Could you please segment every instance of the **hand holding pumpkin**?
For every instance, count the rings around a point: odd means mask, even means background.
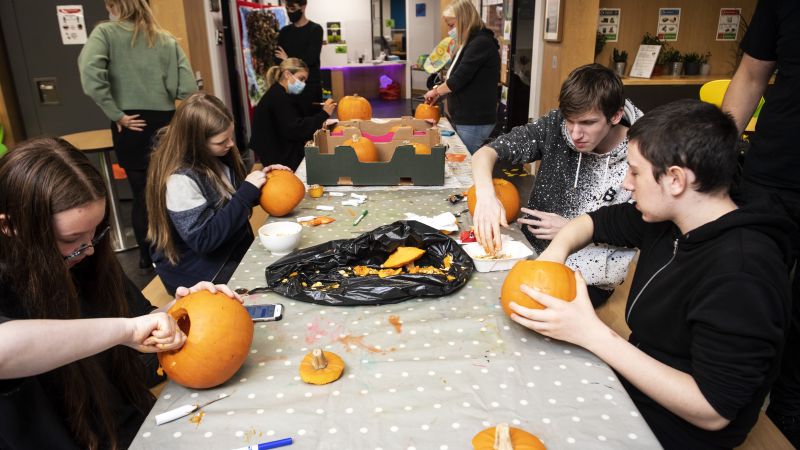
[[[594,342],[601,341],[598,337],[601,333],[611,332],[608,328],[596,315],[588,295],[586,284],[580,272],[575,272],[577,290],[575,300],[570,302],[564,301],[524,285],[520,286],[521,291],[543,305],[545,309],[526,308],[514,302],[509,305],[514,312],[511,319],[523,326],[548,337],[560,340],[584,347]]]
[[[174,319],[168,314],[161,312],[138,317],[127,319],[128,333],[129,338],[124,344],[138,351],[145,353],[151,353],[177,349],[183,346],[186,340],[186,336],[180,329]]]
[[[424,94],[425,103],[428,104],[435,104],[439,97],[439,95],[435,88],[428,91]]]
[[[213,294],[221,293],[242,303],[243,303],[243,299],[225,284],[218,284],[216,285],[207,281],[202,281],[189,288],[183,287],[178,287],[176,290],[175,301],[190,294],[205,290]]]
[[[259,189],[266,183],[267,179],[266,174],[264,169],[260,170],[255,170],[246,176],[245,181],[251,184]]]
[[[539,239],[548,240],[552,240],[555,236],[569,221],[565,218],[556,214],[525,208],[521,208],[522,212],[533,218],[521,218],[517,221],[522,224],[527,225],[530,232]]]

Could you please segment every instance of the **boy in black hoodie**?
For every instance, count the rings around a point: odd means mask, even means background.
[[[522,285],[522,290],[548,308],[544,310],[531,310],[512,303],[515,321],[542,334],[579,345],[595,353],[620,374],[624,385],[661,444],[668,449],[706,449],[729,448],[739,445],[755,423],[768,390],[777,375],[790,306],[788,236],[791,226],[786,219],[754,206],[739,208],[728,195],[736,169],[735,140],[738,134],[732,119],[714,106],[694,100],[681,100],[655,109],[634,124],[629,131],[629,170],[624,183],[637,203],[605,207],[572,220],[558,234],[538,259],[563,262],[569,254],[591,242],[638,248],[641,252],[624,315],[632,333],[627,343],[598,319],[589,301],[582,277],[576,274],[578,294],[574,302],[563,302]]]

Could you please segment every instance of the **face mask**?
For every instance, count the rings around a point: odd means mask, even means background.
[[[294,23],[300,20],[303,14],[302,10],[295,10],[297,11],[288,12],[288,17],[291,22]]]
[[[455,27],[449,31],[448,34],[450,38],[455,39],[456,39],[456,31]]]
[[[119,16],[114,14],[114,13],[109,12],[108,17],[110,21],[117,21],[119,20]]]
[[[298,95],[304,90],[306,83],[302,81],[295,78],[295,79],[288,84],[287,89],[289,94]]]

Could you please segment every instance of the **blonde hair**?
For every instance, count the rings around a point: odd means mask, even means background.
[[[452,6],[448,6],[443,10],[442,15],[442,17],[449,18],[455,18],[456,16],[455,14]]]
[[[286,59],[279,65],[273,66],[268,69],[265,75],[266,89],[268,89],[280,79],[282,72],[288,70],[292,75],[302,71],[308,72],[308,67],[305,62],[298,58],[291,57]]]
[[[201,92],[197,92],[188,97],[178,108],[168,127],[161,131],[157,147],[152,153],[147,175],[146,202],[148,214],[148,227],[147,237],[157,251],[162,252],[172,264],[177,264],[179,257],[177,250],[171,237],[170,226],[166,203],[167,180],[181,168],[189,168],[197,172],[208,180],[221,195],[218,207],[231,198],[234,192],[233,187],[226,183],[218,161],[221,159],[230,165],[237,180],[244,180],[245,168],[240,154],[235,144],[227,155],[219,159],[210,152],[208,146],[209,139],[226,131],[233,123],[233,117],[222,101],[212,95]]]
[[[131,46],[134,46],[139,33],[142,32],[146,33],[149,48],[154,47],[157,39],[171,35],[161,28],[155,19],[147,0],[104,0],[105,5],[109,8],[116,9],[119,16],[119,21],[131,22],[134,26]]]
[[[450,6],[454,13],[456,19],[457,43],[460,46],[464,46],[468,41],[470,35],[474,30],[484,28],[485,26],[481,19],[479,14],[471,0],[455,0]]]

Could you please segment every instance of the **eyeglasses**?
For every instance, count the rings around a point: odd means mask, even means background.
[[[90,248],[96,247],[102,240],[110,230],[110,226],[106,226],[102,231],[93,238],[89,244],[83,244],[77,249],[69,255],[62,257],[66,261],[72,260],[80,256],[84,253]]]

